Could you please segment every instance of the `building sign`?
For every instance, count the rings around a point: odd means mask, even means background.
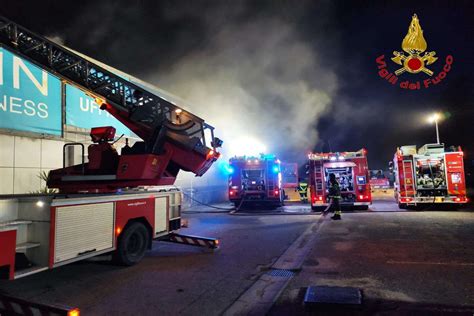
[[[128,136],[132,136],[132,132],[124,125],[107,112],[100,109],[98,104],[94,100],[94,99],[81,90],[73,86],[66,84],[66,124],[82,128],[86,128],[88,129],[93,127],[108,126],[112,126],[116,128],[118,137],[119,135],[124,134]]]
[[[5,49],[0,46],[0,128],[18,130],[44,134],[61,135],[62,131],[61,86],[61,81],[56,77]]]

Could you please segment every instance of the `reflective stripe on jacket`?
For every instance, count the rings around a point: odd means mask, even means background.
[[[303,194],[307,192],[308,188],[308,184],[306,183],[299,183],[298,191],[299,193],[303,193]]]

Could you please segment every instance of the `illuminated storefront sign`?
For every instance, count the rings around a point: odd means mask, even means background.
[[[71,85],[66,85],[66,124],[83,128],[88,128],[104,126],[112,126],[116,128],[118,137],[122,134],[129,136],[131,135],[131,131],[125,126],[107,112],[100,109],[98,105],[94,100],[94,99],[81,90]]]
[[[10,129],[44,134],[61,135],[62,130],[61,99],[61,81],[56,77],[27,61],[0,47],[0,128],[5,129]]]

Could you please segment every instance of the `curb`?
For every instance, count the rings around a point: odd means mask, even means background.
[[[320,213],[320,218],[306,229],[284,252],[270,268],[270,270],[263,274],[224,311],[222,315],[263,315],[267,314],[296,272],[300,270],[306,257],[311,249],[317,232],[324,223],[327,213]]]

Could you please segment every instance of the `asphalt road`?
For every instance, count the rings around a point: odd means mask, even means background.
[[[307,206],[293,205],[281,210],[249,214],[206,213],[214,210],[200,206],[183,215],[189,222],[189,228],[182,229],[182,233],[216,237],[221,240],[221,249],[214,253],[199,248],[156,241],[152,249],[140,264],[127,268],[115,266],[105,262],[80,262],[11,282],[0,282],[0,290],[37,302],[63,304],[80,308],[83,315],[219,315],[225,311],[251,287],[303,232],[320,219],[320,215],[311,214]],[[378,196],[370,211],[344,213],[342,221],[331,221],[327,216],[318,229],[314,243],[300,271],[291,279],[269,313],[274,315],[311,314],[315,310],[306,310],[302,304],[305,288],[311,285],[351,286],[363,289],[364,305],[354,312],[360,314],[397,314],[405,312],[428,313],[466,313],[471,316],[474,311],[474,215],[469,209],[458,212],[440,210],[434,211],[399,211],[389,192]],[[347,314],[355,311],[330,307],[320,312]]]
[[[474,213],[467,208],[462,211],[444,211],[441,207],[434,211],[416,211],[394,212],[398,207],[389,200],[380,200],[375,202],[372,213],[343,213],[343,221],[333,221],[326,219],[318,232],[318,236],[301,270],[289,283],[285,290],[271,310],[270,315],[321,314],[341,315],[350,314],[372,315],[376,314],[391,315],[408,314],[439,315],[451,314],[474,315]],[[304,294],[308,286],[325,286],[354,287],[362,290],[364,302],[358,309],[328,305],[311,309],[303,306]]]

